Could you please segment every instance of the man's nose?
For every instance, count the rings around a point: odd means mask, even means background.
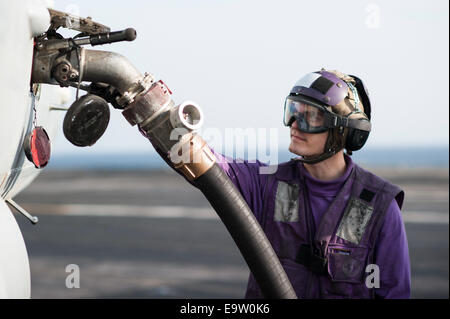
[[[291,126],[293,128],[297,130],[298,130],[298,127],[297,122],[298,121],[294,120]]]

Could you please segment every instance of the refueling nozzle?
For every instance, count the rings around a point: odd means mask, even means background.
[[[71,86],[77,88],[77,99],[67,111],[63,126],[64,135],[74,145],[83,147],[92,145],[102,136],[109,122],[109,110],[108,101],[116,108],[123,108],[133,101],[136,96],[150,87],[154,80],[147,74],[143,75],[124,57],[118,53],[96,50],[88,50],[80,46],[85,45],[95,46],[122,41],[132,41],[136,39],[136,30],[132,28],[114,32],[110,32],[110,28],[93,21],[89,18],[80,18],[65,13],[50,9],[51,19],[51,25],[48,31],[35,39],[33,66],[31,84],[38,83],[58,84],[62,86]],[[55,32],[61,27],[82,31],[73,38],[65,38]],[[78,100],[78,93],[80,89],[85,90],[89,93]],[[88,86],[82,82],[91,82]]]

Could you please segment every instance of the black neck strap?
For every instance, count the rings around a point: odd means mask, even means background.
[[[302,158],[299,158],[300,161],[307,164],[313,164],[318,163],[329,158],[337,153],[337,152],[338,151],[329,149],[328,151],[323,153],[319,155],[311,156],[302,156]]]

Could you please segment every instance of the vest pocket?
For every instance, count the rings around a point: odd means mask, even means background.
[[[367,249],[360,247],[351,247],[330,245],[328,248],[328,268],[329,274],[333,282],[361,283],[363,281],[363,277],[366,264]]]
[[[365,290],[364,275],[366,265],[367,249],[360,247],[351,247],[340,245],[334,245],[330,244],[328,248],[328,273],[330,277],[330,280],[323,290],[324,296],[327,298],[350,298],[354,297],[361,298],[365,298],[361,293],[357,293],[357,291]],[[355,292],[359,296],[354,296]]]

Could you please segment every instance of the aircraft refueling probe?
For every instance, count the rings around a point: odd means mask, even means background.
[[[197,104],[187,101],[177,106],[171,98],[172,93],[163,81],[158,81],[150,74],[142,74],[124,57],[116,53],[83,49],[81,45],[96,45],[120,41],[133,41],[137,33],[132,29],[111,33],[109,28],[88,19],[77,18],[54,10],[50,10],[52,21],[50,28],[44,35],[36,38],[32,78],[32,83],[46,83],[64,86],[72,86],[89,92],[84,97],[76,100],[69,109],[64,121],[63,130],[69,141],[78,146],[86,146],[94,144],[105,131],[109,121],[109,112],[108,101],[114,108],[123,109],[122,113],[130,124],[139,128],[169,165],[181,174],[204,194],[223,222],[237,245],[266,298],[287,299],[298,298],[275,252],[251,210],[238,190],[218,164],[214,155],[202,137],[195,132],[203,123],[203,113]],[[82,33],[73,38],[65,39],[55,31],[60,27],[69,27]]]

